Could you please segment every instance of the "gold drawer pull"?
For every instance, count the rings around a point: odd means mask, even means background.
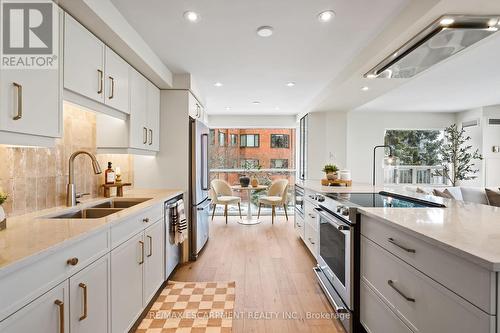
[[[68,265],[74,266],[78,264],[79,260],[77,257],[75,257],[68,259],[67,262]]]
[[[97,69],[98,75],[98,88],[97,93],[100,94],[103,92],[103,71],[99,69]]]
[[[144,243],[143,241],[139,241],[139,243],[141,247],[141,260],[139,261],[139,265],[142,265],[144,262]]]
[[[64,308],[64,302],[60,300],[56,300],[54,303],[58,306],[59,310],[59,331],[60,333],[64,333],[65,329],[64,320],[65,313]]]
[[[143,127],[143,144],[147,144],[148,140],[148,129],[145,127]]]
[[[13,118],[13,120],[19,120],[22,118],[23,112],[23,88],[21,84],[14,82],[13,83],[17,93],[17,100],[16,98],[17,103],[16,110],[16,114]]]
[[[114,89],[115,85],[114,82],[114,78],[110,76],[109,77],[111,84],[110,94],[108,98],[111,99],[115,98],[114,97]]]
[[[79,321],[81,321],[87,318],[88,297],[87,294],[87,285],[83,283],[80,283],[79,286],[82,289],[83,293],[83,314],[79,319]]]
[[[147,257],[151,257],[152,255],[152,250],[153,242],[152,237],[148,235],[147,237],[149,240],[149,255],[148,253]]]

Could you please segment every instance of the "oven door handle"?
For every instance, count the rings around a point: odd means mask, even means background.
[[[343,232],[348,232],[351,230],[351,226],[350,226],[346,223],[337,221],[337,219],[335,219],[335,216],[324,213],[324,210],[320,208],[314,208],[314,209],[317,213],[319,215],[326,219],[329,223],[333,225],[339,230]]]

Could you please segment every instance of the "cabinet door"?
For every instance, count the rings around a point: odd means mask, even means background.
[[[105,104],[123,112],[129,113],[129,65],[118,55],[106,46],[106,53],[105,66],[106,70],[105,81]]]
[[[139,233],[118,247],[111,251],[111,330],[115,333],[122,333],[128,331],[138,317],[142,310],[143,294],[143,268],[145,256],[143,233]]]
[[[158,289],[164,280],[164,224],[161,219],[145,231],[146,255],[144,271],[144,301],[143,305],[146,306]]]
[[[148,80],[147,96],[147,100],[148,104],[147,107],[148,129],[148,149],[154,151],[159,151],[160,127],[160,90],[150,82]]]
[[[68,303],[69,299],[68,280],[66,280],[27,305],[17,312],[0,323],[0,332],[5,333],[35,332],[40,333],[51,333],[68,332],[69,325],[68,320],[69,308]]]
[[[193,118],[197,119],[201,117],[201,112],[202,108],[200,103],[198,101],[194,96],[193,94],[189,93],[189,116]]]
[[[71,304],[70,319],[70,327],[72,333],[89,333],[100,332],[104,333],[108,332],[109,322],[108,318],[109,314],[109,277],[110,263],[109,254],[108,254],[85,268],[70,278],[70,300]]]
[[[62,65],[62,43],[56,42],[60,44],[57,69],[18,69],[6,69],[0,71],[0,130],[28,134],[50,137],[61,137],[62,109],[62,75],[61,77]],[[59,20],[62,26],[62,11]]]
[[[91,33],[70,16],[66,14],[65,19],[64,58],[64,87],[76,93],[100,102],[104,102],[104,59],[105,45]]]
[[[129,84],[130,98],[130,108],[129,131],[130,148],[145,149],[146,150],[149,136],[147,122],[147,80],[139,73],[130,67],[130,80]]]

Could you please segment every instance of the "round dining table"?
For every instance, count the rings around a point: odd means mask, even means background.
[[[238,223],[245,225],[253,225],[261,223],[261,221],[253,216],[252,214],[251,203],[251,195],[253,191],[261,190],[265,190],[269,187],[265,185],[259,185],[255,187],[250,185],[246,187],[242,187],[241,185],[233,185],[235,186],[231,186],[232,190],[241,192],[243,191],[247,191],[248,193],[247,214],[245,218],[239,220]]]

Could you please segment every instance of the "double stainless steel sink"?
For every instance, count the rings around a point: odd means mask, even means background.
[[[101,218],[113,214],[151,199],[152,198],[129,198],[127,199],[114,199],[80,209],[76,210],[73,210],[56,215],[45,217],[51,219],[92,219]]]

